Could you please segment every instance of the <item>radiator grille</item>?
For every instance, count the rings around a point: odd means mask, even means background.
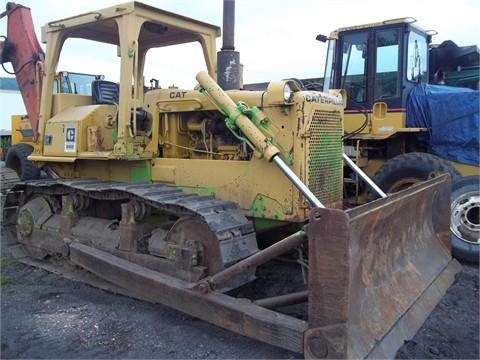
[[[307,185],[310,189],[322,203],[326,205],[342,199],[343,164],[342,153],[342,141],[341,137],[343,131],[341,113],[336,111],[315,110],[312,119],[309,130],[310,136],[307,141]]]

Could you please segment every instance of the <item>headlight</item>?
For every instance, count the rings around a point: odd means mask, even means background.
[[[293,99],[295,91],[301,91],[294,81],[290,80],[283,80],[279,81],[270,82],[267,88],[267,102],[270,104],[278,104],[289,105],[293,103]]]
[[[284,97],[284,99],[285,103],[289,103],[292,101],[293,97],[293,91],[287,82],[284,87],[283,93]]]

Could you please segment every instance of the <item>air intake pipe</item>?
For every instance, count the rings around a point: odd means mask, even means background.
[[[240,55],[238,51],[235,51],[234,42],[235,12],[235,0],[224,0],[223,5],[223,38],[221,51],[217,52],[217,75],[218,83],[223,90],[240,89],[241,80]]]

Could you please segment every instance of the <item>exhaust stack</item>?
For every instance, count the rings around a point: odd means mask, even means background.
[[[240,55],[238,51],[235,51],[234,42],[235,12],[235,0],[224,0],[223,5],[223,38],[221,51],[217,52],[217,75],[218,83],[223,90],[240,89],[241,80],[240,61]]]

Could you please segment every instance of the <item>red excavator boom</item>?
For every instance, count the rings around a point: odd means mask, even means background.
[[[9,2],[6,6],[6,11],[1,14],[0,18],[7,16],[8,21],[7,36],[3,36],[4,40],[0,42],[0,62],[2,65],[7,62],[11,62],[13,67],[13,73],[4,69],[7,72],[15,75],[17,80],[31,125],[33,131],[33,135],[37,136],[38,126],[40,99],[41,95],[43,72],[43,67],[45,55],[36,36],[30,9],[24,6]]]

